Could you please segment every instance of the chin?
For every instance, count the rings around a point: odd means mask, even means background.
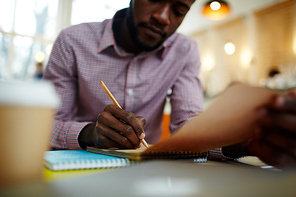
[[[153,40],[154,41],[145,40],[147,39],[143,40],[137,39],[136,43],[137,47],[141,49],[141,50],[148,51],[152,51],[158,48],[163,42],[164,41],[161,41],[157,42]]]
[[[141,42],[143,47],[148,48],[154,49],[158,47],[159,45],[159,44],[148,42],[150,43],[145,42],[147,43],[143,42]]]
[[[152,51],[158,48],[161,44],[157,45],[152,45],[154,46],[150,45],[146,45],[142,44],[142,45],[138,47],[143,51]]]

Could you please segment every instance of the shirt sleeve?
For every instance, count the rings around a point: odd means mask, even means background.
[[[73,115],[75,112],[75,103],[77,100],[78,89],[77,86],[77,75],[75,57],[73,48],[71,46],[71,39],[64,30],[58,36],[53,47],[49,61],[46,67],[43,79],[47,80],[53,83],[56,91],[60,98],[60,105],[56,113],[53,131],[51,141],[51,147],[58,149],[80,149],[78,141],[78,136],[80,132],[89,122],[77,122],[73,121]]]
[[[224,155],[222,151],[222,148],[215,148],[217,149],[210,150],[208,153],[208,159],[217,160],[224,160],[222,159],[226,160],[224,159],[231,160],[236,160],[240,158],[244,158],[243,157],[235,158],[231,158]]]
[[[191,47],[186,57],[185,65],[180,75],[174,84],[172,88],[172,93],[170,97],[172,109],[171,116],[170,131],[173,132],[179,128],[187,121],[191,119],[196,115],[197,115],[202,111],[203,97],[203,89],[199,77],[200,61],[199,54],[196,43],[193,40],[194,44],[192,42]]]
[[[228,158],[224,156],[222,152],[222,148],[215,148],[217,149],[210,150],[208,154],[208,159],[226,159]]]

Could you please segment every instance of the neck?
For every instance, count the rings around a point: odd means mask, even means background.
[[[141,51],[133,42],[130,37],[129,30],[128,31],[126,16],[125,17],[123,20],[116,22],[116,24],[114,24],[113,29],[115,40],[117,45],[118,45],[126,51],[130,53],[134,53],[136,55],[140,53]]]

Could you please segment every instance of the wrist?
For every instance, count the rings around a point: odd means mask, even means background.
[[[229,158],[233,158],[234,159],[246,156],[250,156],[252,155],[249,150],[247,144],[247,142],[241,142],[243,143],[234,144],[229,146],[223,147],[222,148],[222,154],[227,157]]]
[[[89,123],[91,124],[87,124],[81,131],[78,137],[78,142],[79,144],[82,149],[86,149],[87,146],[92,146],[94,145],[93,140],[93,134],[95,127],[95,123]]]

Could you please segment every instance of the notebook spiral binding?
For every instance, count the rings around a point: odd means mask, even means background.
[[[206,163],[207,162],[207,158],[194,158],[193,161],[195,163]]]
[[[95,169],[99,168],[102,169],[115,168],[119,168],[128,166],[133,163],[130,160],[122,158],[123,159],[115,159],[97,160],[92,159],[90,160],[81,160],[74,162],[73,161],[69,162],[64,162],[58,163],[53,167],[54,169],[52,170],[63,170],[68,169],[66,170],[83,169]]]
[[[117,150],[101,149],[93,147],[87,147],[87,151],[95,153],[107,155],[112,156],[129,159],[131,161],[153,160],[157,159],[160,160],[188,160],[186,159],[194,160],[194,158],[196,162],[207,162],[208,152],[202,152],[182,151],[158,151],[148,152],[142,151],[138,152],[135,150],[136,152],[127,152],[124,150]]]
[[[157,151],[146,154],[144,154],[142,155],[143,159],[148,159],[152,156],[153,158],[164,159],[181,159],[179,160],[186,159],[193,159],[193,163],[194,162],[202,163],[207,162],[208,152],[196,153],[198,152],[180,151],[168,151],[170,152],[163,151],[165,152],[159,151],[155,152]]]

